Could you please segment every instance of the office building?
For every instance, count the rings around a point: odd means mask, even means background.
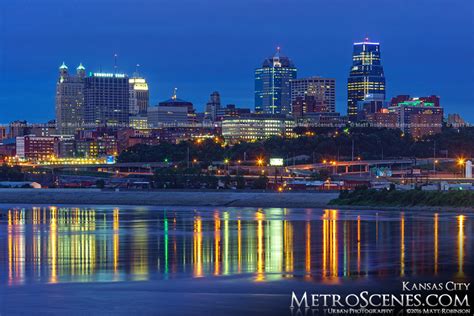
[[[130,116],[142,115],[146,115],[149,104],[149,90],[148,85],[145,79],[137,76],[133,76],[135,77],[129,79],[130,90],[129,95],[130,93]]]
[[[299,119],[302,118],[310,113],[328,113],[327,104],[320,98],[316,96],[310,95],[306,95],[304,96],[298,96],[292,103],[292,113],[295,119]],[[329,113],[334,113],[333,111]]]
[[[219,92],[215,91],[210,95],[210,99],[206,105],[205,116],[204,118],[213,122],[217,121],[217,113],[220,111],[221,107],[221,103],[220,96]]]
[[[91,73],[85,78],[84,89],[84,115],[85,123],[89,129],[99,126],[120,127],[125,127],[129,125],[130,107],[130,86],[128,77],[124,74],[114,73]]]
[[[247,115],[243,115],[239,117],[231,117],[227,118],[222,121],[222,134],[226,141],[233,143],[240,141],[255,141],[268,138],[273,136],[286,137],[292,137],[295,135],[293,130],[295,126],[294,120],[290,117],[281,115],[249,114]]]
[[[55,109],[56,115],[57,133],[61,135],[72,135],[79,129],[81,129],[84,121],[83,104],[84,106],[84,81],[86,76],[85,69],[82,63],[76,68],[76,74],[70,74],[67,66],[63,63],[59,69],[59,76],[56,85],[56,104]]]
[[[190,122],[188,108],[183,106],[155,106],[148,109],[148,126],[154,128],[170,126],[181,126],[188,125]]]
[[[16,137],[16,155],[18,158],[32,160],[36,161],[41,160],[47,160],[57,156],[57,145],[59,142],[59,137],[55,136],[44,136],[26,135]]]
[[[172,120],[171,121],[175,120],[178,122],[182,122],[181,116],[183,112],[187,112],[187,123],[196,123],[196,115],[195,110],[192,103],[181,99],[177,97],[177,89],[174,89],[173,94],[171,98],[165,101],[161,102],[156,106],[160,109],[153,109],[157,107],[150,107],[149,110],[154,110],[155,112],[159,112],[159,114],[164,114],[169,111],[170,118],[166,121]],[[152,122],[154,120],[149,118],[149,122]]]
[[[357,121],[361,122],[362,121],[367,121],[367,117],[372,114],[378,113],[387,108],[385,99],[385,95],[379,94],[367,94],[364,99],[357,102]]]
[[[467,122],[462,118],[460,114],[456,113],[451,113],[453,114],[448,114],[447,119],[447,125],[453,127],[457,128],[461,127],[465,127],[467,124]]]
[[[394,105],[392,105],[388,108],[389,112],[397,114],[398,120],[398,125],[403,132],[411,134],[415,138],[420,138],[426,135],[431,135],[442,132],[441,131],[443,120],[443,108],[440,106],[439,97],[435,96],[429,96],[431,97],[412,98]]]
[[[291,104],[290,81],[296,79],[297,75],[297,70],[294,64],[288,57],[281,55],[279,47],[274,56],[269,58],[265,59],[261,67],[255,70],[255,111],[267,114],[287,114],[291,112]]]
[[[310,77],[308,78],[304,78],[292,80],[290,82],[291,100],[292,104],[299,98],[303,99],[307,96],[311,96],[319,102],[325,105],[327,112],[335,112],[336,106],[336,102],[335,79],[330,78],[314,77]]]
[[[352,64],[349,75],[347,88],[348,96],[348,106],[347,110],[349,119],[352,122],[357,121],[358,115],[358,102],[364,100],[366,96],[375,94],[383,96],[383,100],[385,100],[385,93],[386,89],[384,71],[381,63],[380,44],[375,42],[370,42],[367,38],[362,42],[354,43],[353,50]]]
[[[238,117],[242,115],[246,115],[251,113],[249,108],[239,108],[234,104],[227,104],[225,107],[221,108],[217,111],[217,119],[218,121],[222,121],[224,119],[231,117]]]

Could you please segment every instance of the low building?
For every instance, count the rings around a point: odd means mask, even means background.
[[[157,106],[155,107],[150,107],[148,110],[148,123],[149,127],[154,128],[172,126],[186,125],[190,122],[188,108],[183,106]]]
[[[16,137],[16,156],[23,159],[36,160],[44,160],[49,159],[53,157],[57,157],[57,145],[59,142],[59,137],[55,136],[43,136],[27,135],[25,136],[20,136]]]
[[[133,129],[122,129],[117,132],[117,149],[119,153],[135,145],[140,144],[151,145],[155,145],[159,144],[160,139],[158,134],[156,130],[148,129],[139,129],[141,130]]]
[[[296,99],[292,101],[292,113],[296,120],[297,119],[302,118],[308,114],[315,113],[324,113],[329,112],[328,105],[324,100],[315,96],[310,95],[306,95],[303,97],[296,97]]]
[[[238,117],[242,115],[246,115],[251,113],[249,108],[239,108],[234,104],[228,104],[223,108],[219,108],[217,111],[217,121],[221,121],[227,118],[232,117]]]
[[[142,130],[143,129],[148,129],[148,120],[147,115],[134,115],[136,116],[131,116],[129,119],[129,124],[131,128],[136,129]]]
[[[294,120],[290,117],[283,115],[251,114],[243,115],[239,117],[233,117],[227,118],[222,121],[222,134],[225,139],[230,142],[247,141],[255,141],[268,138],[273,136],[288,137],[294,137],[294,130],[295,124]]]
[[[396,113],[390,112],[386,109],[382,109],[381,111],[375,113],[367,114],[365,118],[365,120],[369,123],[371,127],[384,128],[389,128],[394,129],[399,128],[398,121],[398,116]]]

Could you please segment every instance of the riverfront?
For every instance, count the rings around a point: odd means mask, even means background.
[[[0,314],[84,314],[91,310],[96,314],[175,314],[198,315],[210,310],[219,315],[289,315],[291,292],[346,293],[359,290],[380,291],[380,284],[384,284],[383,290],[389,292],[400,290],[401,280],[438,281],[452,279],[462,282],[472,278],[474,252],[472,241],[474,215],[444,211],[436,212],[413,212],[306,209],[298,208],[176,207],[75,205],[58,207],[51,205],[47,207],[0,205],[0,212],[4,215],[0,222]]]

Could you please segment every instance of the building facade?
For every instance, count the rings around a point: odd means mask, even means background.
[[[288,137],[293,137],[294,134],[293,130],[295,126],[294,120],[287,116],[279,115],[249,114],[247,115],[243,115],[239,117],[231,117],[227,118],[222,121],[222,134],[226,141],[232,143],[240,141],[255,141],[268,138],[273,136]]]
[[[303,99],[307,96],[311,96],[315,99],[324,104],[328,112],[335,112],[336,106],[336,86],[335,79],[331,78],[314,77],[304,78],[292,80],[290,82],[291,100],[292,104],[298,97]]]
[[[370,42],[367,38],[362,42],[354,43],[353,50],[352,64],[349,75],[347,88],[348,98],[348,103],[347,110],[349,121],[353,122],[357,121],[358,115],[358,102],[364,100],[367,95],[374,94],[383,95],[384,100],[386,91],[385,78],[383,67],[381,63],[380,44],[375,42]]]
[[[219,92],[215,91],[210,95],[210,99],[206,105],[205,115],[205,119],[213,122],[217,121],[217,115],[221,108],[221,103],[220,96]]]
[[[291,112],[291,102],[290,81],[296,79],[297,75],[297,69],[291,60],[287,57],[280,54],[280,50],[278,47],[276,54],[272,57],[265,59],[261,67],[255,70],[255,111],[267,114],[287,114]]]
[[[137,77],[129,78],[130,92],[130,115],[133,116],[142,115],[146,115],[149,104],[149,90],[147,82],[144,78]]]
[[[89,128],[100,126],[121,127],[128,126],[130,113],[130,86],[128,77],[124,74],[112,73],[91,73],[85,78],[84,89],[84,118],[86,126]]]
[[[388,108],[389,112],[397,114],[399,128],[406,133],[410,133],[415,138],[419,138],[428,135],[436,134],[441,132],[443,120],[443,109],[440,105],[439,101],[439,97],[433,96],[428,97],[416,98],[410,98],[409,100],[401,102],[395,105],[393,104]]]
[[[57,150],[59,141],[59,137],[51,136],[43,136],[27,135],[25,136],[20,136],[16,137],[16,156],[23,159],[36,160],[34,161],[51,159],[53,157],[57,157]]]
[[[59,76],[56,85],[56,104],[55,109],[56,115],[57,133],[61,135],[72,135],[79,129],[81,129],[84,121],[83,104],[84,106],[84,82],[86,74],[84,66],[81,63],[76,70],[76,74],[70,74],[67,67],[64,62],[59,69]]]

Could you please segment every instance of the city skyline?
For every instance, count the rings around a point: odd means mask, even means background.
[[[305,10],[319,8],[325,13],[312,12],[321,19],[314,26],[330,21],[335,28],[329,32],[317,32],[315,41],[303,41],[309,31],[296,31],[309,23],[299,19],[283,22],[280,29],[271,29],[276,22],[270,19],[267,27],[256,27],[256,14],[238,15],[246,1],[236,4],[216,4],[216,21],[223,25],[220,29],[201,19],[208,14],[187,1],[162,6],[163,22],[153,21],[147,10],[154,12],[158,7],[146,1],[137,9],[124,0],[119,3],[115,17],[128,17],[127,9],[131,10],[130,17],[135,23],[132,31],[142,31],[150,36],[136,45],[121,40],[120,32],[115,29],[117,21],[108,16],[94,20],[106,9],[108,1],[94,4],[85,0],[73,13],[79,15],[92,8],[97,10],[90,15],[91,24],[99,26],[97,31],[89,33],[76,25],[70,25],[71,37],[63,38],[60,46],[56,41],[67,32],[57,27],[71,12],[58,2],[50,1],[46,8],[56,5],[55,10],[49,11],[35,4],[18,11],[15,5],[9,4],[1,11],[4,39],[0,57],[0,86],[3,92],[0,98],[0,122],[5,123],[19,119],[25,119],[31,122],[44,122],[54,117],[54,83],[57,78],[57,68],[63,60],[72,68],[82,62],[88,70],[114,72],[114,54],[118,53],[118,70],[132,74],[138,62],[140,74],[147,79],[150,87],[150,106],[169,98],[174,87],[178,87],[182,98],[193,102],[198,112],[203,112],[211,91],[220,91],[223,105],[233,103],[240,107],[253,108],[253,73],[263,59],[274,52],[276,46],[281,46],[284,55],[289,56],[297,66],[299,78],[313,76],[334,77],[338,85],[336,99],[336,111],[345,113],[347,101],[343,86],[347,79],[347,69],[351,66],[351,45],[367,36],[383,45],[383,60],[387,81],[387,98],[400,94],[421,95],[439,94],[447,113],[459,113],[471,122],[474,115],[468,112],[474,101],[474,94],[471,90],[474,73],[474,54],[473,35],[468,28],[473,24],[470,14],[474,5],[465,1],[446,2],[437,0],[438,5],[427,8],[421,2],[409,3],[403,9],[384,2],[376,8],[370,7],[370,2],[362,7],[371,13],[366,20],[350,27],[346,24],[356,19],[348,16],[345,23],[336,23],[340,15],[354,7],[351,3],[338,8],[342,1],[332,5],[303,1],[294,9],[303,14]],[[436,17],[437,21],[425,19],[424,24],[400,25],[395,29],[389,25],[396,15],[403,14],[408,22],[413,18],[408,14],[422,9],[424,15]],[[238,32],[225,33],[232,25],[224,20],[229,17],[240,18],[251,24]],[[36,26],[43,27],[49,34],[47,38],[32,39],[28,32]],[[179,11],[191,21],[178,23],[168,15]],[[438,13],[458,4],[456,18]],[[211,49],[206,34],[220,39],[218,49]],[[178,37],[166,35],[164,23],[176,28]],[[197,26],[198,38],[192,41],[192,24],[198,20],[202,22]],[[282,17],[282,13],[272,9],[268,17]],[[28,20],[28,24],[14,19],[20,14]],[[443,21],[451,25],[450,29],[442,30]],[[381,23],[379,14],[385,14],[386,23]],[[455,59],[464,66],[451,66]],[[253,6],[258,9],[265,7],[260,2]],[[34,10],[39,10],[38,18],[32,15]],[[194,58],[199,58],[199,67],[195,66]],[[196,9],[196,16],[192,15],[189,9]],[[279,1],[284,7],[289,2]],[[167,49],[153,50],[159,46]],[[17,46],[15,40],[24,43]],[[164,45],[153,44],[157,40]]]

